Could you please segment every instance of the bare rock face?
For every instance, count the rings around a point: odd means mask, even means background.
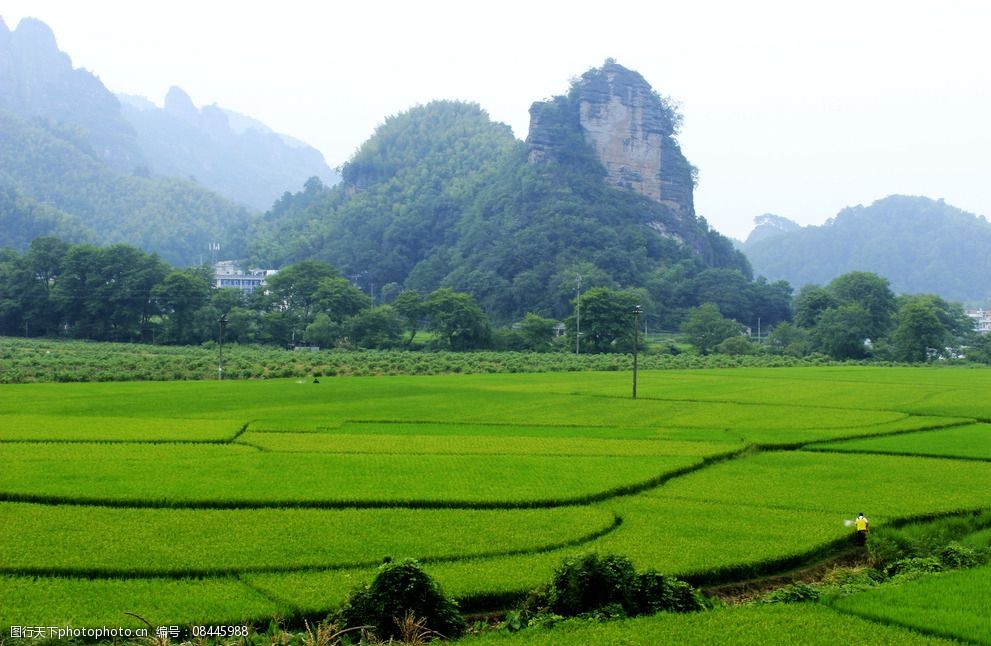
[[[613,185],[637,192],[668,207],[680,218],[694,217],[692,167],[684,157],[674,137],[678,118],[675,112],[650,86],[641,75],[610,60],[603,67],[591,70],[575,81],[568,96],[533,104],[530,111],[531,117],[530,131],[527,140],[530,161],[536,163],[551,160],[562,162],[568,157],[569,135],[579,135],[605,170],[606,181]]]

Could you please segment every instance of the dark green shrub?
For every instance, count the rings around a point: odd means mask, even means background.
[[[690,612],[702,610],[706,607],[704,597],[694,588],[686,582],[650,570],[642,573],[636,577],[635,598],[636,614],[653,614],[664,611],[671,612]]]
[[[898,575],[910,575],[931,574],[943,571],[945,568],[939,558],[934,556],[928,556],[924,557],[913,557],[899,560],[889,565],[885,568],[885,574],[890,577]]]
[[[612,604],[618,604],[629,614],[635,614],[634,592],[636,583],[636,574],[632,564],[628,558],[618,555],[600,556],[594,553],[578,557],[567,558],[555,572],[549,593],[550,609],[555,613],[564,616],[573,616],[598,610]]]
[[[978,555],[976,551],[969,547],[956,542],[951,542],[945,546],[938,552],[937,556],[942,565],[948,568],[959,568],[972,567],[978,565],[979,561]]]
[[[764,598],[763,603],[790,603],[816,601],[820,598],[820,593],[819,589],[806,583],[795,583],[776,590]]]
[[[454,638],[463,634],[467,627],[454,602],[446,598],[438,585],[424,572],[416,561],[408,559],[397,563],[387,563],[381,566],[374,580],[370,583],[353,591],[334,617],[335,623],[345,627],[372,626],[376,636],[381,640],[402,638],[398,624],[410,610],[417,620],[424,620],[426,628],[448,638]]]
[[[592,614],[604,618],[668,612],[689,612],[706,609],[706,602],[702,594],[686,582],[652,571],[637,574],[630,560],[624,556],[588,554],[583,556],[566,559],[557,570],[549,589],[530,595],[535,600],[546,598],[546,606],[552,614],[566,616]]]

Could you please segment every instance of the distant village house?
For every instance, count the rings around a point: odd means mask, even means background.
[[[982,309],[968,309],[966,313],[974,322],[975,330],[980,333],[987,333],[991,332],[991,311]]]
[[[240,269],[236,261],[228,260],[217,262],[214,266],[214,287],[219,288],[230,288],[239,289],[249,295],[264,285],[266,278],[275,274],[279,270],[269,269],[259,269],[255,268],[246,270]]]

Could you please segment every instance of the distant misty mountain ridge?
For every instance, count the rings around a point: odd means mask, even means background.
[[[176,86],[170,89],[163,108],[144,97],[112,94],[92,71],[73,67],[70,56],[59,49],[53,30],[40,20],[26,17],[11,31],[0,17],[0,107],[21,118],[46,119],[80,128],[90,153],[119,172],[194,178],[201,185],[258,211],[265,211],[286,191],[298,190],[313,175],[332,186],[339,177],[326,163],[321,153],[302,141],[277,133],[257,119],[212,105],[198,109],[187,94]]]
[[[124,243],[155,251],[170,262],[182,265],[201,262],[210,243],[221,243],[226,251],[236,255],[243,250],[246,225],[253,219],[245,205],[257,212],[267,211],[278,198],[303,186],[312,176],[332,185],[338,178],[315,148],[276,133],[255,119],[213,106],[198,109],[182,89],[172,88],[162,109],[143,97],[118,97],[108,90],[94,73],[73,66],[70,56],[59,49],[53,30],[37,19],[25,18],[12,31],[0,17],[0,245],[24,250],[38,236],[54,235],[71,242]]]
[[[755,228],[742,247],[756,273],[773,280],[786,280],[797,289],[806,284],[824,284],[849,271],[871,271],[887,278],[897,293],[935,293],[947,299],[985,304],[991,302],[991,256],[986,252],[991,246],[991,227],[986,218],[967,212],[938,200],[920,196],[891,195],[866,206],[860,205],[844,209],[821,225],[802,227],[781,216],[765,215],[755,218]]]
[[[181,88],[174,86],[168,91],[161,109],[146,97],[121,96],[122,114],[134,128],[152,174],[191,177],[227,197],[261,211],[267,210],[287,190],[299,188],[306,179],[315,176],[328,185],[334,185],[340,178],[325,162],[321,153],[303,142],[277,133],[256,119],[212,105],[198,108]]]
[[[249,130],[254,129],[262,133],[277,135],[285,144],[295,148],[312,147],[305,142],[292,136],[277,132],[262,122],[252,117],[217,105],[212,104],[203,108],[217,108],[226,116],[230,129],[236,134],[243,134]],[[140,111],[158,110],[164,107],[143,96],[118,93],[116,95],[121,104]],[[327,177],[320,180],[327,182]]]

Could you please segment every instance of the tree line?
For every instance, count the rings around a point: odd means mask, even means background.
[[[650,290],[591,287],[571,300],[572,312],[559,326],[558,320],[530,312],[510,326],[495,327],[472,294],[445,287],[424,294],[410,289],[383,294],[378,303],[327,262],[308,260],[289,265],[268,279],[265,288],[249,295],[237,289],[216,289],[209,265],[176,269],[158,257],[126,245],[97,246],[44,237],[35,239],[24,253],[0,248],[0,335],[188,345],[217,340],[222,324],[225,341],[248,344],[380,349],[421,347],[460,351],[488,349],[536,351],[629,352],[634,344],[633,309],[640,307],[645,327],[676,321],[681,343],[656,343],[648,351],[676,353],[690,350],[702,354],[776,354],[794,356],[824,355],[836,359],[877,359],[910,362],[959,357],[965,350],[968,358],[991,362],[991,340],[976,333],[962,306],[932,295],[895,296],[885,278],[866,272],[849,272],[824,286],[806,285],[792,298],[789,284],[749,281],[733,270],[709,269],[679,284],[669,303],[657,303]],[[759,329],[739,323],[755,319],[763,323]]]
[[[88,244],[72,244],[50,237],[36,238],[25,253],[0,248],[0,335],[36,337],[41,336],[110,341],[189,345],[218,339],[222,322],[226,341],[291,346],[378,348],[410,347],[419,331],[429,331],[432,348],[469,350],[493,347],[495,336],[484,312],[470,295],[442,287],[424,296],[411,290],[397,294],[390,304],[379,305],[326,262],[306,260],[289,266],[268,279],[265,289],[247,294],[236,288],[214,289],[212,270],[207,264],[178,270],[156,256],[123,244],[100,247]],[[555,321],[542,320],[549,340]]]
[[[974,361],[991,362],[991,338],[975,331],[973,322],[960,304],[929,294],[895,296],[887,279],[870,272],[854,271],[839,276],[825,286],[805,285],[793,299],[791,320],[778,322],[766,337],[757,338],[759,345],[751,342],[749,336],[742,336],[739,324],[722,316],[717,305],[709,303],[692,311],[681,328],[693,345],[702,353],[721,352],[731,354],[763,352],[801,357],[817,354],[840,360],[873,359],[913,363],[965,357]]]

